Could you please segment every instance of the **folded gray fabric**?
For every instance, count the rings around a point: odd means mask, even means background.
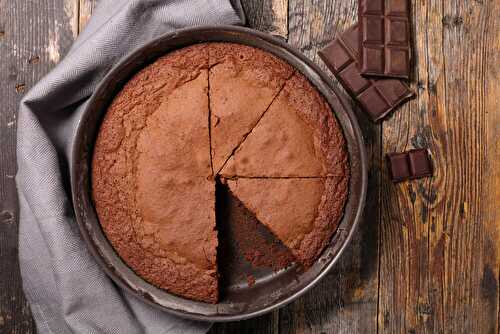
[[[86,248],[77,228],[69,194],[68,165],[75,128],[89,97],[102,77],[121,57],[142,44],[161,34],[185,27],[213,24],[242,24],[244,19],[239,4],[231,4],[229,0],[101,0],[87,27],[80,35],[67,55],[60,64],[27,93],[21,102],[18,119],[18,144],[17,148],[18,170],[16,178],[19,193],[20,213],[19,240],[19,253],[23,286],[38,328],[38,333],[118,333],[123,334],[146,333],[193,333],[206,332],[211,324],[183,320],[150,307],[116,286],[100,269]]]

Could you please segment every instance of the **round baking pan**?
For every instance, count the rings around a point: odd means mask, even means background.
[[[291,302],[313,287],[335,264],[355,233],[364,206],[367,184],[366,155],[361,132],[353,112],[341,98],[324,73],[302,54],[284,42],[267,34],[246,28],[230,26],[212,26],[180,30],[159,37],[131,53],[114,66],[102,80],[91,97],[80,121],[73,146],[71,166],[71,181],[73,201],[78,224],[89,249],[103,269],[117,284],[151,305],[183,317],[197,320],[218,321],[240,320],[260,315]],[[157,58],[175,49],[202,42],[230,42],[243,44],[263,49],[286,61],[307,77],[310,81],[323,95],[330,105],[341,126],[348,145],[350,170],[349,194],[343,218],[329,245],[311,268],[302,273],[293,266],[275,273],[270,270],[259,270],[254,273],[256,280],[252,287],[237,280],[230,281],[224,289],[221,301],[217,304],[210,304],[184,299],[157,288],[143,280],[126,265],[114,250],[101,229],[91,198],[90,166],[94,143],[102,118],[114,96],[134,74]]]

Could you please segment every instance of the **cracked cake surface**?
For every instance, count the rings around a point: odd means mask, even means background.
[[[182,297],[215,304],[219,298],[219,282],[217,266],[216,195],[216,178],[225,178],[230,191],[245,208],[294,254],[296,259],[306,267],[310,266],[321,253],[333,235],[341,218],[348,193],[347,187],[349,178],[346,144],[340,128],[328,104],[313,86],[287,63],[260,49],[232,43],[203,43],[177,50],[159,58],[132,77],[115,97],[105,115],[97,136],[92,159],[92,195],[99,221],[106,236],[118,254],[131,269],[149,283]]]
[[[227,163],[220,175],[227,177],[239,176],[250,177],[314,177],[341,176],[346,173],[347,163],[347,154],[345,140],[338,124],[329,106],[324,99],[301,74],[296,73],[286,84],[272,105]]]
[[[286,81],[293,73],[291,66],[272,55],[259,49],[237,44],[221,43],[212,43],[210,47],[210,97],[212,153],[214,172],[218,172],[237,146],[243,141],[245,135],[249,133],[267,109]]]

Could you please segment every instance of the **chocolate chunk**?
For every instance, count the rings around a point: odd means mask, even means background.
[[[410,45],[411,37],[410,33],[409,8],[410,5],[408,0],[360,0],[359,5],[359,20],[360,24],[359,33],[360,44],[359,49],[361,53],[361,73],[364,75],[388,77],[401,78],[408,79],[410,74]]]
[[[431,164],[427,150],[423,149],[418,149],[409,151],[408,155],[411,174],[412,174],[413,178],[418,177],[432,176],[432,168]]]
[[[391,178],[393,182],[398,182],[409,179],[411,175],[408,162],[408,157],[407,153],[394,153],[386,155],[389,163],[389,169],[391,174]]]
[[[398,153],[391,153],[387,154],[388,164],[391,178],[394,183],[410,179],[432,176],[432,165],[428,153],[426,149],[415,149],[406,152]]]
[[[318,52],[321,58],[354,100],[358,101],[363,110],[368,114],[373,121],[377,121],[383,118],[401,104],[415,95],[414,93],[402,79],[380,79],[366,78],[361,75],[358,48],[358,24],[349,29],[339,37],[331,42],[323,49]]]

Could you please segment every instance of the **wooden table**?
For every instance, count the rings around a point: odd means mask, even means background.
[[[499,333],[500,133],[500,0],[412,0],[416,69],[412,85],[419,97],[398,110],[381,124],[372,124],[363,113],[356,109],[364,135],[371,165],[366,213],[356,237],[333,271],[308,294],[286,307],[259,318],[241,322],[215,325],[211,333],[418,333]],[[24,93],[61,60],[89,18],[97,0],[0,0],[0,323],[0,333],[33,333],[35,327],[22,292],[17,257],[17,201],[15,185],[15,135],[17,106]],[[322,66],[316,51],[356,21],[357,0],[244,0],[243,4],[251,27],[280,36]],[[406,150],[413,147],[428,147],[437,167],[433,178],[392,185],[388,179],[384,158],[386,152]]]

